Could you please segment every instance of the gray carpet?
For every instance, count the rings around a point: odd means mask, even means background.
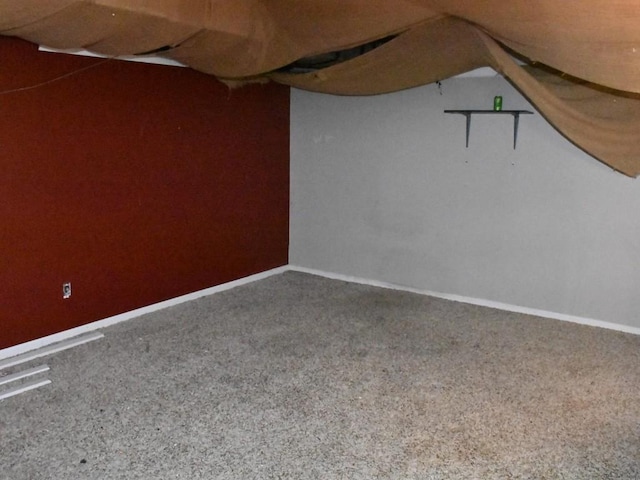
[[[640,336],[527,316],[291,272],[155,313],[103,330],[106,338],[48,357],[50,385],[0,402],[0,478],[7,479],[571,479],[640,479]]]

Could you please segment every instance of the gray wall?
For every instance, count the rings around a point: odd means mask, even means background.
[[[494,95],[503,95],[505,109],[533,107],[500,76],[484,78],[461,78],[389,95],[369,97],[340,97],[293,90],[291,116],[291,225],[290,264],[420,289],[481,299],[626,325],[640,328],[640,182],[618,174],[573,146],[538,114],[521,118],[517,151],[512,148],[512,120],[510,116],[473,117],[469,149],[464,147],[464,116],[443,114],[445,108],[491,108]]]

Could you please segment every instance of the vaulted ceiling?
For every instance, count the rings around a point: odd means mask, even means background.
[[[109,56],[154,54],[175,60],[232,84],[267,79],[308,90],[345,95],[367,95],[395,91],[441,80],[487,65],[507,77],[561,133],[594,157],[630,177],[640,173],[640,0],[583,0],[577,3],[552,0],[323,0],[19,0],[0,0],[0,33],[19,37],[54,48],[82,48]]]

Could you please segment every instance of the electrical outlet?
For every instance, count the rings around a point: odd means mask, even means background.
[[[71,297],[72,290],[71,289],[71,282],[65,282],[67,283],[63,283],[62,289],[63,299],[67,299]]]

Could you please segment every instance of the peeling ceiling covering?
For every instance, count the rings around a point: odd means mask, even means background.
[[[427,84],[488,65],[508,78],[562,134],[588,153],[622,173],[636,177],[640,171],[640,0],[582,0],[579,4],[552,0],[297,0],[97,0],[0,0],[0,33],[60,49],[81,48],[109,56],[152,54],[171,59],[234,84],[266,79],[313,91],[349,95],[379,94]]]

